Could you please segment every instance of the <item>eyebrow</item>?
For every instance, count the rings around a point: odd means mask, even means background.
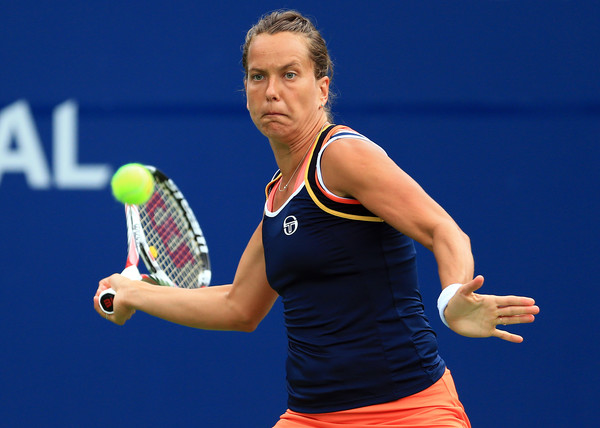
[[[282,66],[278,68],[279,71],[295,67],[301,67],[301,63],[298,61],[293,61],[289,63]],[[248,69],[248,72],[264,72],[265,70],[259,67],[252,67]]]

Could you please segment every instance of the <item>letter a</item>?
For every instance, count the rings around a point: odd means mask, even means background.
[[[24,101],[20,100],[0,111],[0,183],[4,173],[23,173],[29,186],[35,189],[46,189],[50,187],[51,182],[49,170],[40,139],[28,104]],[[11,149],[11,144],[14,140],[15,145]]]

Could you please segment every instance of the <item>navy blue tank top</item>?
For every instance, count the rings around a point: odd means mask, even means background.
[[[331,125],[321,132],[309,155],[310,162],[304,172],[304,181],[282,207],[273,213],[266,204],[263,222],[263,239],[267,276],[271,286],[282,298],[288,341],[288,355],[286,365],[289,408],[297,412],[314,413],[338,411],[391,401],[422,391],[440,379],[446,366],[438,354],[436,337],[426,317],[418,287],[414,242],[372,214],[355,199],[336,197],[328,191],[320,178],[320,154],[325,144],[337,138],[367,139],[348,128]],[[281,176],[277,175],[267,187],[267,196]]]

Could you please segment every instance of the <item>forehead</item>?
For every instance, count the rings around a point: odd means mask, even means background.
[[[275,63],[288,64],[292,62],[298,62],[303,63],[310,62],[307,41],[305,35],[289,32],[279,32],[281,33],[271,34],[262,33],[254,37],[248,49],[248,68],[258,67],[262,67],[266,65],[274,65]]]

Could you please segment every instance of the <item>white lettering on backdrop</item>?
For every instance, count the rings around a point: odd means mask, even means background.
[[[60,189],[104,189],[110,179],[112,171],[109,165],[103,164],[92,164],[84,165],[78,164],[78,136],[77,103],[71,100],[65,102],[54,108],[52,118],[52,166],[53,178],[34,120],[30,107],[26,101],[20,100],[0,110],[0,186],[2,178],[5,173],[23,173],[27,184],[33,189],[49,189],[53,187]]]

